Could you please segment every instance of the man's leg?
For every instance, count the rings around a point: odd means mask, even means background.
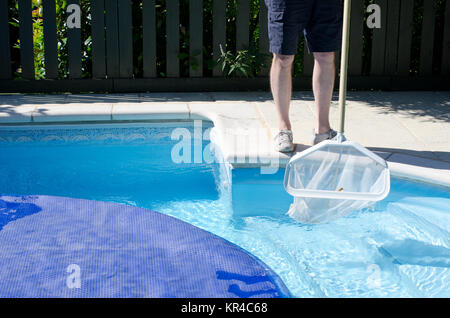
[[[279,120],[279,130],[291,130],[291,124],[289,118],[289,109],[292,91],[292,67],[294,59],[294,55],[289,55],[273,54],[273,59],[270,74],[270,79],[271,89]]]
[[[335,52],[313,52],[315,61],[313,75],[313,89],[317,112],[317,116],[316,133],[320,134],[328,132],[330,130],[329,115],[330,104],[332,97],[334,87],[335,75],[335,65],[334,60],[335,56]]]

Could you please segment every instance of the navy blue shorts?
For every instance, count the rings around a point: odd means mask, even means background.
[[[285,55],[295,55],[297,51],[297,47],[300,34],[304,34],[308,46],[309,52],[330,52],[339,51],[341,46],[342,26],[342,4],[341,0],[264,0],[268,9],[268,32],[270,44],[270,52]]]

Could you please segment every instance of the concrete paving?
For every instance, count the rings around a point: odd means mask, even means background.
[[[450,162],[450,92],[349,92],[346,115],[345,134],[347,138],[368,147],[387,152],[399,152],[432,159]],[[316,122],[316,114],[313,96],[310,92],[295,92],[292,98],[290,112],[294,136],[294,142],[301,144],[310,144],[314,127]],[[278,121],[276,111],[272,100],[256,102],[268,125],[273,128],[278,128]],[[333,127],[337,127],[338,115],[338,96],[334,95],[330,115],[330,120]]]

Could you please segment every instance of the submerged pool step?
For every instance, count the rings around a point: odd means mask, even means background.
[[[274,174],[261,174],[261,169],[246,168],[232,169],[232,199],[234,216],[270,216],[277,217],[286,214],[293,200],[291,196],[286,192],[283,185],[284,169],[280,169]]]

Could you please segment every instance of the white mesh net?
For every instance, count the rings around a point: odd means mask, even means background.
[[[331,141],[326,141],[305,151],[293,157],[286,168],[285,185],[287,192],[294,196],[294,201],[288,213],[294,219],[303,223],[318,223],[327,222],[346,215],[354,211],[372,206],[374,202],[383,199],[389,193],[389,172],[386,162],[382,159],[356,143],[348,141],[343,142]]]

